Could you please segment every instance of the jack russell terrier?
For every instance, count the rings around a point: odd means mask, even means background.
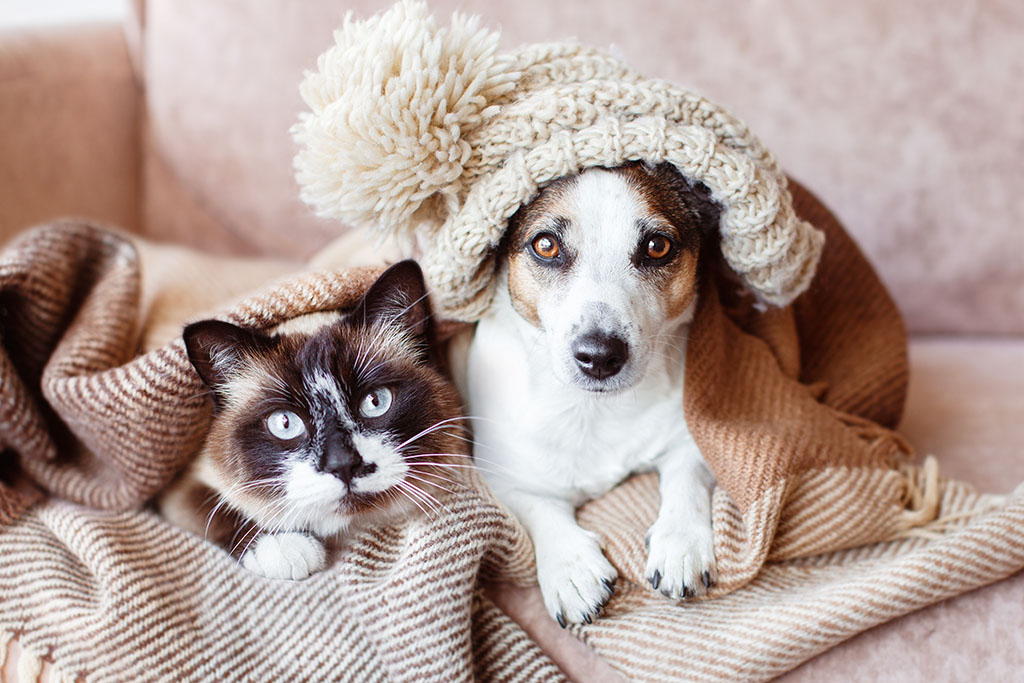
[[[673,600],[703,594],[717,578],[711,524],[711,494],[715,481],[685,423],[683,403],[687,333],[695,311],[701,246],[717,229],[719,210],[702,184],[691,184],[671,166],[634,163],[612,169],[592,168],[549,184],[511,219],[501,255],[498,291],[489,313],[480,320],[470,346],[465,382],[470,411],[481,419],[474,433],[487,478],[499,498],[523,522],[535,545],[538,579],[548,612],[561,624],[591,622],[611,597],[617,572],[602,553],[598,537],[577,525],[574,510],[584,502],[604,494],[632,473],[658,471],[661,503],[657,519],[647,533],[646,576],[654,588]]]

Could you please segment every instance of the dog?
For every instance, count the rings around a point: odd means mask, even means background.
[[[553,181],[513,216],[499,253],[497,294],[487,314],[479,321],[468,350],[465,393],[471,413],[481,419],[473,430],[479,466],[498,497],[522,522],[534,542],[539,583],[547,610],[560,625],[593,621],[610,599],[618,573],[603,554],[597,536],[578,526],[574,510],[584,502],[604,494],[634,472],[658,471],[661,502],[658,517],[647,533],[646,576],[655,590],[674,600],[704,594],[717,578],[711,523],[711,495],[715,481],[685,423],[683,401],[687,332],[695,312],[702,247],[716,234],[720,211],[704,185],[687,181],[673,166],[632,163],[612,169],[594,168]]]

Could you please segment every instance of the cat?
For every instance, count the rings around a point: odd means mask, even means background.
[[[188,357],[213,398],[214,414],[205,444],[189,467],[158,500],[158,509],[171,521],[229,549],[246,569],[273,579],[302,579],[326,567],[325,540],[337,537],[356,525],[393,520],[417,511],[439,510],[442,496],[454,482],[445,466],[463,467],[465,438],[458,435],[461,405],[456,392],[432,356],[430,309],[422,273],[415,261],[401,261],[382,273],[351,312],[312,313],[287,321],[267,333],[212,319],[189,324],[183,334]]]

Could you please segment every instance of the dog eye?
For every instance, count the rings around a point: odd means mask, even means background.
[[[532,245],[532,249],[537,256],[545,260],[552,260],[558,257],[560,253],[560,246],[556,238],[552,235],[548,233],[543,233],[534,238]]]
[[[654,235],[647,240],[646,247],[646,256],[653,260],[659,260],[665,258],[670,252],[672,248],[671,242],[665,237],[661,235]]]

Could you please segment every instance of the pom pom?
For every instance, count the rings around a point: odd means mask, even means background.
[[[465,137],[491,116],[496,108],[488,104],[514,87],[518,74],[510,57],[497,55],[500,34],[478,28],[478,18],[455,14],[449,28],[439,28],[424,2],[407,0],[366,21],[354,21],[350,13],[335,35],[336,44],[319,58],[317,71],[307,73],[299,91],[310,109],[291,130],[300,149],[294,161],[302,198],[321,216],[339,219],[352,225],[396,231],[411,229],[414,215],[426,200],[440,196],[453,200],[460,190],[463,167],[473,152]]]

